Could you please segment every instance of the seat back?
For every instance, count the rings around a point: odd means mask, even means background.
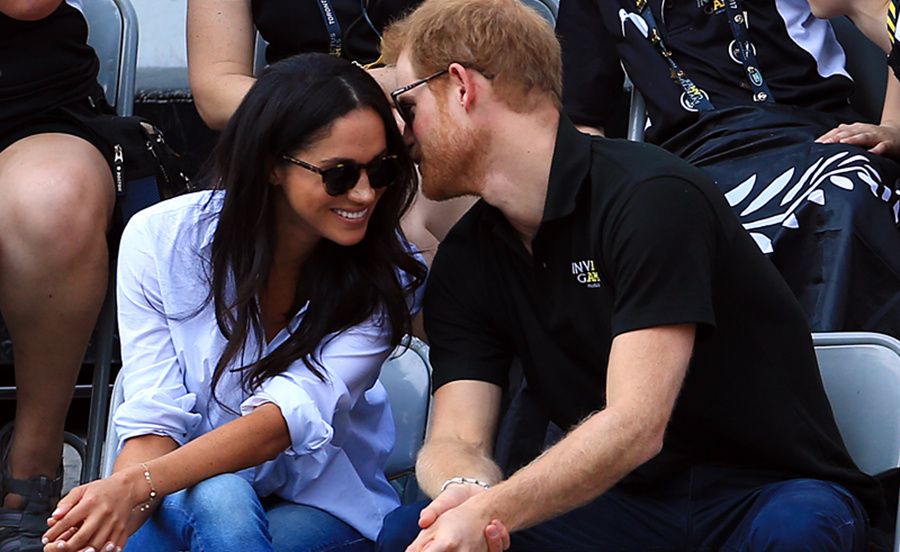
[[[404,504],[413,502],[421,496],[415,477],[415,468],[416,456],[424,441],[430,406],[431,370],[428,361],[428,346],[418,338],[410,337],[404,344],[409,348],[398,348],[398,355],[390,358],[383,365],[379,379],[386,389],[390,402],[396,430],[396,438],[394,447],[388,459],[385,472]]]
[[[423,443],[430,406],[431,371],[428,361],[428,345],[414,337],[408,337],[392,356],[383,364],[379,381],[385,386],[391,406],[396,430],[395,446],[388,459],[385,472],[405,504],[420,496],[414,474],[416,456]],[[118,438],[112,423],[114,412],[124,400],[121,373],[114,384],[112,400],[108,421],[101,473],[104,478],[111,474],[119,446]]]
[[[812,334],[824,386],[837,424],[849,453],[862,471],[871,475],[878,475],[900,467],[900,341],[891,337],[875,333],[848,332]],[[894,550],[900,552],[900,509],[898,509]]]
[[[88,42],[95,51],[100,61],[98,80],[104,90],[107,100],[116,110],[119,115],[127,116],[133,113],[137,52],[138,32],[137,17],[130,0],[83,0],[83,11],[88,24]]]
[[[534,9],[555,28],[558,13],[559,5],[559,0],[521,0],[524,4]]]

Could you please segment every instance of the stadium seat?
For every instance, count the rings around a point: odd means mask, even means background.
[[[406,337],[404,342],[383,365],[379,379],[386,389],[391,406],[396,430],[395,445],[387,461],[385,472],[404,504],[414,502],[422,497],[415,480],[415,466],[416,456],[423,443],[430,407],[431,370],[428,360],[428,345],[414,337]],[[111,475],[120,444],[112,423],[114,412],[124,399],[121,374],[115,382],[108,422],[101,473],[103,477]]]
[[[120,116],[129,116],[133,113],[138,37],[137,17],[129,0],[84,0],[84,13],[88,23],[88,43],[93,47],[100,61],[98,80],[105,92],[107,100]],[[88,423],[86,452],[83,461],[81,478],[84,483],[98,477],[106,416],[108,411],[113,342],[116,324],[115,289],[115,262],[112,261],[106,299],[99,316],[94,336],[95,358]]]
[[[823,381],[837,424],[847,448],[855,462],[862,471],[873,476],[883,475],[900,467],[900,340],[880,334],[859,332],[813,333],[813,339]],[[894,552],[900,552],[900,508],[898,508],[895,529]]]

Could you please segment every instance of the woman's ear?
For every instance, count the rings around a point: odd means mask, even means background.
[[[272,170],[270,174],[270,184],[274,186],[280,186],[283,182],[285,178],[285,170],[284,166],[280,165],[276,165]]]

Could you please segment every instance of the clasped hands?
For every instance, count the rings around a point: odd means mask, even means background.
[[[449,486],[434,499],[420,514],[419,521],[420,533],[413,543],[407,548],[406,552],[502,552],[510,547],[510,537],[508,531],[500,520],[492,519],[485,512],[478,497],[487,491],[483,487],[467,484],[456,484]]]
[[[44,552],[112,552],[123,548],[128,537],[137,530],[152,513],[153,509],[143,512],[134,507],[147,498],[146,485],[139,467],[135,466],[116,473],[109,477],[88,483],[72,489],[60,502],[48,521],[49,528],[43,536]]]

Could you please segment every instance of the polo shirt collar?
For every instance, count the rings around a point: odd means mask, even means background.
[[[589,171],[591,162],[591,148],[592,138],[578,131],[567,115],[561,113],[552,162],[546,200],[542,219],[542,223],[564,217],[574,212],[578,193]]]

